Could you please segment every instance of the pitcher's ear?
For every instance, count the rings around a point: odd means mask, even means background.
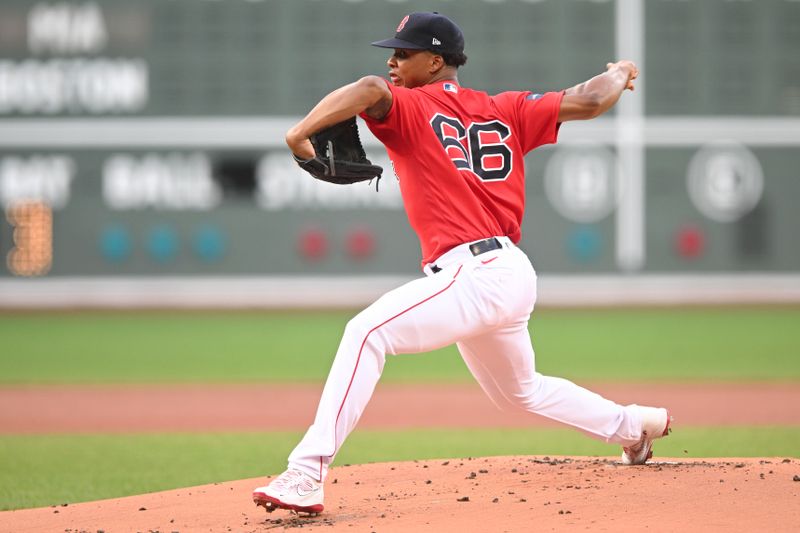
[[[429,73],[433,74],[439,71],[445,66],[445,62],[442,56],[437,54],[431,53],[431,57],[429,61]]]

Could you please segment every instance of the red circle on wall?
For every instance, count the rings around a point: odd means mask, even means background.
[[[704,253],[706,245],[704,232],[695,226],[684,226],[677,231],[675,239],[675,247],[679,256],[688,259],[693,259],[699,257]]]
[[[297,242],[297,252],[305,259],[311,261],[318,261],[324,258],[328,252],[328,239],[324,231],[316,228],[311,228],[302,231],[298,237]]]
[[[347,252],[350,257],[357,260],[364,260],[369,258],[374,255],[376,246],[375,236],[373,231],[369,227],[353,228],[347,235],[346,244]]]

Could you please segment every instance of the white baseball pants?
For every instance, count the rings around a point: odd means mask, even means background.
[[[536,299],[536,274],[527,256],[506,237],[497,237],[504,247],[473,257],[467,244],[456,247],[437,259],[436,266],[442,269],[435,274],[429,265],[425,267],[426,277],[412,281],[384,295],[348,323],[324,388],[314,422],[289,458],[289,465],[323,482],[329,467],[345,439],[355,427],[367,404],[381,375],[387,354],[406,354],[430,351],[455,343],[470,371],[491,400],[502,409],[520,409],[568,424],[598,439],[627,446],[636,443],[641,435],[641,418],[635,406],[621,406],[564,379],[544,376],[535,371],[534,352],[528,330],[528,321]]]

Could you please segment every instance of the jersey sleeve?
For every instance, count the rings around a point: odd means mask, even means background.
[[[545,144],[551,144],[556,142],[560,125],[558,118],[563,92],[550,92],[542,94],[536,94],[529,92],[508,92],[500,95],[499,103],[515,118],[520,145],[525,153]]]
[[[359,114],[376,137],[382,141],[386,141],[390,137],[407,135],[411,121],[407,117],[411,114],[413,115],[416,104],[415,98],[410,89],[394,86],[388,80],[384,80],[392,93],[392,104],[387,114],[381,119],[375,119],[369,116],[364,112]]]

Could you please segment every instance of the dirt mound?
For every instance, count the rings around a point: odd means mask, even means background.
[[[117,499],[0,513],[0,530],[20,532],[60,531],[65,532],[127,531],[158,532],[220,531],[255,532],[286,529],[398,532],[416,531],[507,532],[575,529],[599,531],[794,531],[800,519],[800,462],[796,459],[754,459],[660,460],[642,467],[622,467],[615,459],[550,457],[496,457],[342,466],[331,469],[326,487],[326,510],[316,518],[300,517],[279,511],[269,515],[250,501],[251,490],[266,480],[261,478],[209,485]]]

